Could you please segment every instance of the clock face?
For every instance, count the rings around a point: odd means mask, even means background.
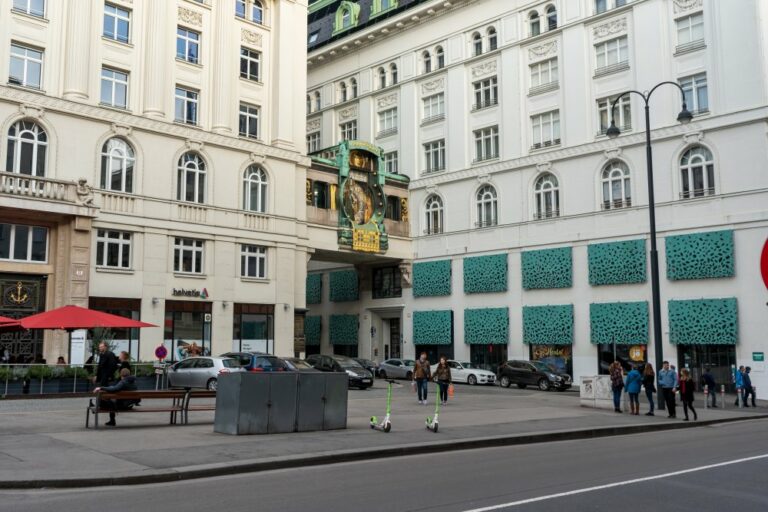
[[[366,184],[362,184],[350,178],[346,180],[343,191],[343,208],[348,218],[356,225],[364,225],[370,220],[373,214],[373,206],[372,195],[370,189]]]

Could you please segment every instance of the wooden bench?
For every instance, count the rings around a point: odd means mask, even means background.
[[[169,412],[169,424],[177,424],[177,414],[182,412],[182,421],[185,417],[184,410],[184,406],[189,403],[187,395],[191,392],[184,390],[149,390],[147,391],[122,391],[117,393],[103,392],[97,393],[95,399],[95,403],[88,406],[86,414],[86,428],[89,428],[90,415],[94,414],[94,428],[99,429],[99,413],[113,413],[117,414],[136,413]],[[166,405],[158,407],[148,407],[144,405],[134,406],[129,409],[119,409],[115,410],[103,407],[101,402],[104,400],[118,400],[149,400],[160,399],[171,400],[171,405]]]
[[[187,393],[183,407],[182,420],[183,424],[188,424],[188,414],[190,410],[195,411],[215,411],[216,407],[215,402],[211,404],[190,405],[191,398],[216,398],[216,391],[200,390],[187,390]]]

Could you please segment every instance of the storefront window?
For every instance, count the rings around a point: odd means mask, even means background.
[[[398,267],[388,267],[373,269],[373,298],[376,299],[398,297],[402,297],[401,278],[401,274]]]
[[[92,309],[140,321],[141,299],[129,299],[94,297],[89,298],[89,308]],[[128,352],[132,361],[139,361],[140,345],[139,339],[140,333],[140,329],[129,329],[113,328],[108,330],[108,334],[111,338],[112,351],[117,355],[122,351]],[[91,354],[86,349],[86,357]]]
[[[565,373],[572,376],[573,375],[572,352],[572,345],[530,345],[530,359],[533,361],[540,361],[554,368],[559,372]]]
[[[171,362],[180,360],[193,355],[211,355],[211,316],[212,306],[210,302],[166,301],[164,343],[169,354],[168,358]]]
[[[470,361],[473,366],[496,373],[499,365],[507,360],[507,345],[496,344],[482,345],[474,344],[470,346]]]
[[[698,385],[702,382],[701,377],[708,366],[718,386],[725,385],[728,392],[734,392],[731,374],[731,367],[736,364],[736,354],[735,345],[705,345],[679,345],[677,349],[679,368],[687,368],[691,371],[692,377]]]
[[[232,350],[250,352],[274,353],[274,305],[269,305],[236,303],[234,307],[233,326],[233,345]]]
[[[615,360],[619,361],[626,372],[630,370],[633,365],[643,365],[647,360],[647,351],[645,345],[609,344],[600,344],[598,347],[598,362],[599,374],[609,375],[609,366]]]

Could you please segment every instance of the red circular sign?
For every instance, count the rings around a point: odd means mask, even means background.
[[[155,353],[156,358],[160,360],[164,360],[167,356],[168,352],[165,346],[161,345],[156,348]]]
[[[768,240],[766,240],[762,252],[760,265],[762,278],[766,287],[768,288]]]

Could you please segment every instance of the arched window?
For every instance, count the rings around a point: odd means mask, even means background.
[[[546,9],[546,14],[548,30],[553,30],[557,28],[557,16],[556,7],[553,5],[549,5]]]
[[[497,50],[498,44],[497,37],[497,33],[494,27],[490,27],[487,32],[488,41],[488,45],[489,51]]]
[[[312,112],[312,100],[310,95],[307,95],[306,98],[306,113],[309,114]]]
[[[341,21],[341,28],[346,29],[344,28],[349,28],[351,25],[351,13],[350,9],[345,7],[342,12]]]
[[[681,198],[701,197],[715,194],[715,180],[714,163],[712,153],[706,148],[702,146],[694,146],[687,150],[682,156],[680,165],[681,179]]]
[[[390,65],[391,85],[394,85],[398,83],[398,72],[397,65],[393,63]]]
[[[631,206],[630,172],[628,166],[624,163],[620,161],[611,161],[603,169],[601,178],[602,184],[603,208],[606,209],[618,208]]]
[[[553,175],[549,173],[545,173],[536,180],[535,189],[535,203],[536,211],[535,215],[537,219],[550,218],[559,216],[559,190],[557,178]]]
[[[443,48],[440,46],[438,46],[435,51],[436,55],[437,67],[437,69],[441,69],[444,68],[445,64],[445,56]]]
[[[480,34],[476,32],[472,35],[473,52],[474,56],[482,55],[482,38]]]
[[[432,70],[432,63],[431,56],[429,52],[430,51],[424,51],[422,55],[424,73],[430,73]]]
[[[321,96],[319,91],[314,93],[315,105],[315,110],[318,111],[321,109]]]
[[[540,21],[538,13],[539,12],[533,11],[529,13],[529,24],[530,36],[535,36],[540,34]]]
[[[101,157],[101,188],[107,190],[129,193],[133,192],[133,185],[135,158],[133,148],[125,140],[116,137],[110,139],[103,145]]]
[[[380,67],[377,72],[378,76],[379,86],[380,90],[386,88],[386,72],[384,68]]]
[[[350,80],[351,96],[353,99],[358,97],[358,88],[356,79],[352,78]]]
[[[12,125],[8,133],[6,171],[21,174],[44,177],[46,173],[46,157],[48,141],[46,131],[32,120],[21,120]]]
[[[250,165],[246,170],[244,174],[244,188],[243,209],[247,211],[266,213],[266,208],[267,188],[268,182],[266,173],[261,167],[254,165]]]
[[[434,194],[427,198],[425,212],[426,216],[425,233],[428,234],[437,234],[443,232],[443,203],[441,198]]]
[[[205,203],[206,175],[206,169],[205,162],[199,154],[192,152],[186,152],[179,160],[178,167],[177,200],[190,202],[201,203]]]
[[[493,226],[497,224],[497,194],[495,188],[490,185],[485,185],[478,190],[476,198],[477,206],[477,222],[476,224],[478,227]]]
[[[339,86],[339,100],[342,102],[346,102],[348,98],[347,95],[347,87],[345,83],[346,82],[341,82]]]
[[[263,6],[260,0],[254,0],[252,7],[252,21],[259,24],[263,24],[264,16],[264,11]]]

